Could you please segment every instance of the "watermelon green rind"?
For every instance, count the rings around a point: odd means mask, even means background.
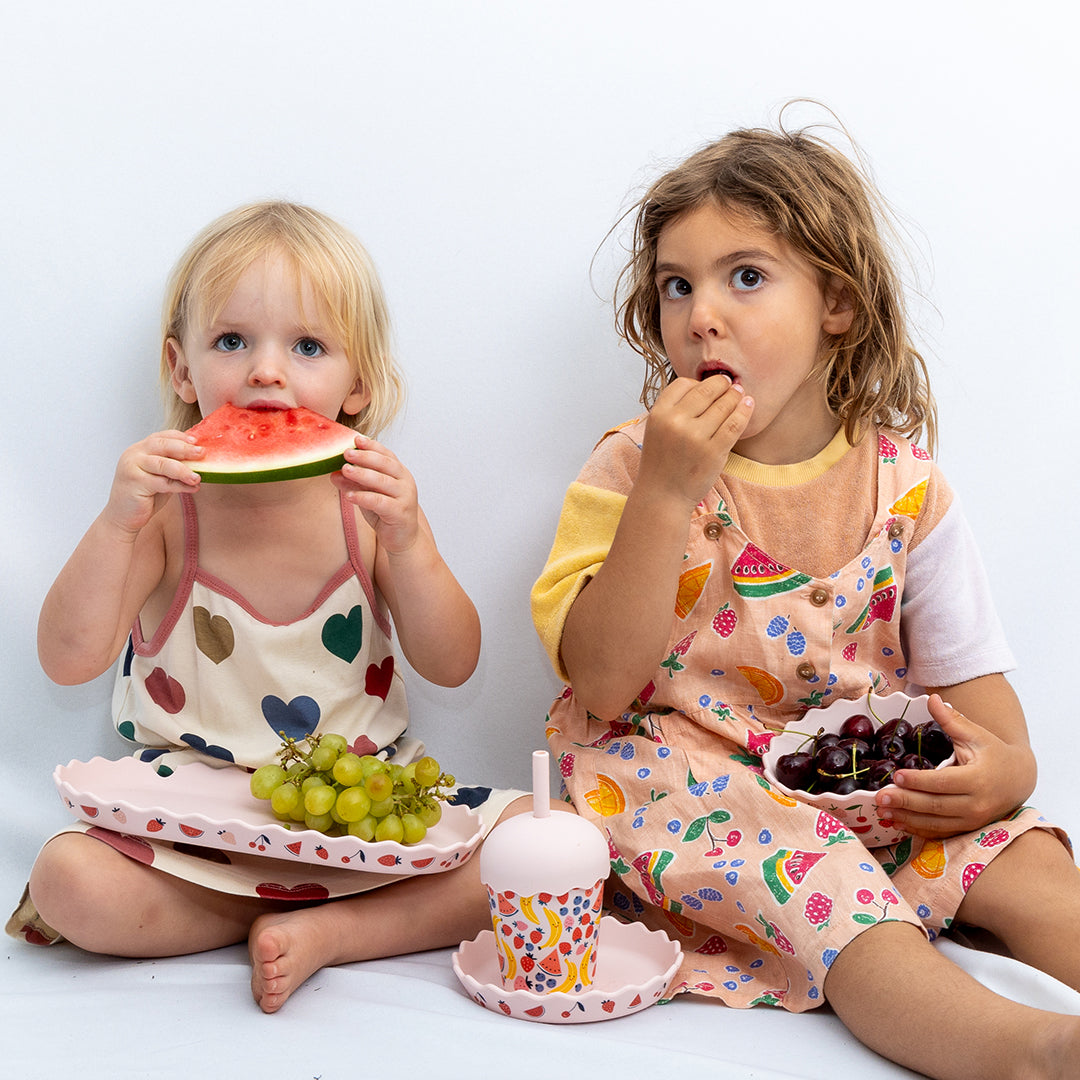
[[[275,482],[326,474],[340,469],[344,463],[344,451],[355,445],[356,431],[302,407],[285,410],[248,410],[225,404],[188,430],[198,439],[206,455],[192,466],[206,483],[240,484]]]
[[[765,598],[792,591],[802,587],[812,580],[808,575],[791,570],[788,575],[764,581],[749,583],[742,581],[734,581],[734,589],[741,596],[749,598]]]
[[[254,471],[209,471],[198,465],[192,466],[204,483],[235,484],[262,483],[281,481],[326,474],[339,470],[344,465],[344,453],[331,457],[298,465]]]

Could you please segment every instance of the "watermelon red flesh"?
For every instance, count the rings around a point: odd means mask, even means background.
[[[257,483],[286,480],[329,473],[341,468],[344,462],[344,451],[354,445],[357,432],[304,407],[281,410],[247,410],[228,404],[217,409],[189,430],[206,454],[192,465],[206,483]]]

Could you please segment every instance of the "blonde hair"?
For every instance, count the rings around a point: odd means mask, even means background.
[[[888,220],[883,201],[868,178],[841,151],[803,130],[789,130],[739,129],[700,150],[658,179],[629,213],[634,215],[631,256],[618,277],[615,318],[619,333],[648,363],[641,399],[649,407],[673,373],[663,349],[655,274],[657,242],[665,225],[708,202],[775,233],[819,271],[823,286],[835,277],[845,287],[855,310],[850,329],[829,339],[819,367],[830,409],[843,422],[848,440],[854,442],[867,422],[885,425],[917,441],[924,432],[932,452],[937,438],[936,409],[924,360],[909,338],[902,285],[883,238]]]
[[[351,233],[326,215],[305,206],[282,201],[264,201],[240,207],[215,220],[198,235],[178,261],[170,277],[163,308],[161,368],[168,423],[183,430],[202,419],[198,405],[184,403],[172,389],[167,345],[171,338],[182,342],[188,330],[212,322],[227,302],[242,274],[256,259],[269,253],[282,254],[293,266],[298,294],[306,283],[322,306],[371,400],[356,416],[341,413],[337,421],[375,436],[389,424],[403,403],[404,383],[392,355],[389,313],[377,273],[369,254]]]

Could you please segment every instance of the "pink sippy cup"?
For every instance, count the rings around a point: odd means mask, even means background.
[[[551,812],[548,785],[548,752],[536,751],[533,755],[533,810],[503,821],[489,834],[480,852],[480,876],[488,891],[500,973],[505,989],[526,989],[539,994],[554,992],[579,993],[589,988],[595,977],[603,885],[609,871],[608,844],[598,828],[572,812]]]

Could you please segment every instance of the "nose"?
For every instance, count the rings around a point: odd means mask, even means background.
[[[284,385],[286,377],[286,358],[281,349],[274,345],[265,344],[254,350],[251,355],[252,360],[249,375],[249,382],[253,385]]]
[[[721,336],[724,332],[724,320],[718,299],[707,289],[696,289],[692,295],[692,304],[688,327],[692,336],[703,339]]]

